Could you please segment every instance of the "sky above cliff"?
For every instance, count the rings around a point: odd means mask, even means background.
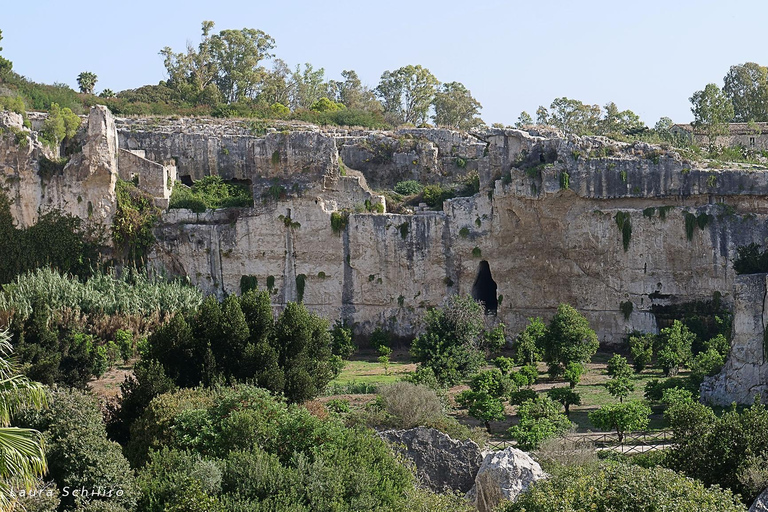
[[[195,0],[110,2],[85,0],[70,4],[54,0],[38,0],[34,3],[12,2],[1,9],[2,55],[14,62],[14,71],[41,83],[64,82],[76,88],[76,76],[83,70],[98,74],[97,93],[106,87],[116,91],[156,83],[166,77],[159,50],[167,45],[181,52],[188,41],[198,44],[202,20],[215,20],[216,29],[260,28],[276,40],[275,54],[292,66],[306,62],[325,69],[327,79],[339,80],[341,70],[355,69],[364,83],[375,88],[383,71],[409,64],[423,64],[442,82],[462,81],[482,104],[484,121],[512,124],[523,109],[535,116],[536,108],[562,96],[601,106],[612,100],[622,109],[632,109],[651,127],[662,115],[683,123],[691,120],[689,96],[712,81],[722,87],[722,80],[731,65],[752,61],[768,66],[768,47],[762,39],[768,17],[768,1],[745,1],[646,0],[641,2],[543,0],[525,2],[440,0],[436,1],[392,0],[388,2],[332,1]]]

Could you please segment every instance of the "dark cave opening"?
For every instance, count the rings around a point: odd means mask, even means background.
[[[472,298],[483,303],[485,308],[486,315],[495,315],[498,309],[497,288],[497,283],[493,280],[489,264],[486,260],[480,262],[477,276],[472,288]]]

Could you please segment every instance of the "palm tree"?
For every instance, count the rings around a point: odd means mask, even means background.
[[[86,71],[80,73],[77,78],[77,82],[81,93],[88,94],[93,94],[94,87],[97,81],[97,75],[91,72]]]
[[[40,408],[46,405],[47,397],[45,388],[39,383],[30,381],[27,377],[18,374],[17,364],[11,357],[13,349],[7,331],[0,331],[0,512],[13,510],[14,506],[13,491],[21,489],[28,491],[36,485],[39,478],[46,472],[47,467],[42,436],[37,430],[9,426],[11,419],[21,408],[32,407]]]

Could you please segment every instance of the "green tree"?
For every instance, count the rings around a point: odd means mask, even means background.
[[[508,430],[510,436],[517,441],[519,448],[523,450],[536,450],[544,440],[562,435],[573,425],[560,410],[560,406],[547,396],[539,396],[534,399],[528,400],[518,407],[519,422]]]
[[[675,320],[672,326],[661,330],[658,340],[657,358],[659,367],[664,371],[665,376],[673,376],[677,374],[680,367],[688,364],[692,357],[692,346],[697,336],[689,330],[687,326],[678,320]]]
[[[733,120],[737,122],[747,122],[751,121],[760,122],[768,121],[768,68],[752,62],[731,66],[724,80],[723,93],[733,105]]]
[[[520,364],[535,364],[542,359],[541,349],[547,329],[543,321],[540,317],[528,318],[528,324],[524,330],[516,337],[514,345],[516,361]]]
[[[485,316],[483,307],[470,296],[453,295],[449,297],[443,307],[430,310],[425,317],[426,330],[412,342],[411,353],[414,359],[424,367],[431,368],[440,382],[446,384],[452,384],[476,371],[484,363],[486,350]]]
[[[728,98],[720,89],[716,84],[708,84],[704,90],[696,91],[689,100],[692,104],[691,110],[694,116],[694,120],[693,125],[697,130],[701,130],[707,137],[710,148],[714,147],[717,136],[728,134],[728,125],[734,117],[734,107]]]
[[[391,114],[398,123],[405,123],[420,124],[426,122],[431,105],[439,82],[428,70],[419,65],[408,65],[391,72],[386,70],[382,75],[376,91],[382,101],[385,112]]]
[[[444,126],[459,130],[468,130],[483,123],[479,116],[479,110],[483,107],[471,94],[469,90],[462,84],[458,82],[443,83],[433,97],[434,113],[433,119],[435,124],[439,126]]]
[[[97,75],[94,73],[86,71],[79,73],[77,81],[80,92],[84,94],[93,94],[94,88],[97,81]]]
[[[589,413],[589,419],[596,427],[605,430],[615,430],[618,436],[619,442],[623,442],[626,431],[639,430],[647,427],[651,410],[646,404],[640,401],[629,401],[624,403],[617,403],[605,405],[596,410]]]
[[[589,326],[587,319],[571,306],[566,304],[560,304],[550,324],[546,334],[542,339],[543,359],[548,365],[550,375],[554,377],[563,374],[570,363],[587,363],[596,352],[599,346],[596,334]]]
[[[526,111],[522,111],[517,120],[515,124],[515,128],[521,128],[534,125],[533,118]]]
[[[11,71],[12,67],[12,62],[0,56],[0,78],[7,74],[7,73]],[[0,41],[3,39],[2,34],[2,30],[0,30]],[[2,47],[0,47],[0,52],[2,51]]]
[[[537,116],[544,122],[539,123],[537,119],[537,124],[547,124],[552,125],[568,133],[573,133],[577,135],[585,135],[598,133],[599,129],[601,110],[598,105],[587,105],[577,100],[562,97],[554,99],[548,110],[542,107],[537,112]]]
[[[260,66],[261,61],[272,56],[269,52],[275,45],[274,39],[264,32],[256,29],[245,28],[238,30],[223,30],[211,36],[206,49],[210,51],[212,66],[217,72],[216,83],[225,101],[231,103],[248,98],[256,97],[260,83],[265,72],[264,68]]]
[[[272,69],[265,71],[261,82],[257,99],[261,103],[267,105],[272,105],[279,104],[285,106],[289,105],[290,101],[290,88],[289,83],[291,76],[291,70],[287,64],[281,59],[274,59],[272,62]]]
[[[324,68],[314,69],[310,63],[305,63],[303,72],[298,64],[289,81],[290,100],[290,104],[293,109],[308,109],[319,100],[328,95],[328,86],[325,82]]]
[[[362,84],[357,74],[354,70],[345,70],[340,73],[344,81],[330,81],[328,85],[330,91],[334,92],[335,101],[342,103],[349,109],[373,111],[381,111],[381,105],[376,98],[374,92]]]
[[[487,392],[479,391],[465,390],[456,397],[457,403],[462,407],[468,409],[469,415],[483,422],[488,432],[491,433],[491,428],[490,421],[499,421],[505,419],[504,403],[500,398],[494,397]]]
[[[653,356],[653,348],[656,341],[656,336],[649,333],[633,333],[629,335],[628,341],[635,371],[639,373],[651,364]]]
[[[607,366],[607,372],[610,378],[606,385],[608,392],[613,396],[619,398],[621,403],[634,389],[634,385],[631,380],[633,372],[625,357],[615,353],[609,360]]]
[[[357,349],[357,348],[353,341],[352,332],[351,328],[344,322],[337,320],[331,330],[332,348],[332,353],[345,359],[350,357]]]
[[[639,116],[630,110],[619,111],[615,103],[610,102],[604,106],[604,112],[598,126],[598,133],[604,135],[624,134],[624,135],[637,133],[645,129],[644,123],[640,120]]]
[[[553,401],[561,403],[563,405],[566,417],[570,416],[569,415],[571,405],[581,405],[581,398],[579,394],[572,389],[564,387],[560,387],[556,388],[553,388],[547,391],[547,394]]]
[[[201,102],[207,97],[215,97],[217,102],[220,94],[216,85],[219,71],[212,54],[210,33],[214,26],[213,21],[203,21],[202,26],[202,40],[196,49],[188,42],[186,52],[176,53],[169,47],[164,47],[159,54],[164,57],[164,64],[168,77],[167,84],[182,101]]]
[[[51,144],[56,146],[66,139],[71,139],[75,134],[81,123],[81,119],[68,108],[60,108],[57,103],[52,103],[50,107],[48,116],[44,122],[41,132],[41,137]]]
[[[48,404],[46,391],[39,383],[33,382],[20,374],[15,362],[11,357],[13,350],[8,333],[0,330],[0,416],[0,510],[13,510],[15,498],[12,491],[22,489],[29,492],[37,483],[37,479],[44,475],[48,467],[42,436],[38,430],[10,426],[13,419],[22,408],[38,409]]]

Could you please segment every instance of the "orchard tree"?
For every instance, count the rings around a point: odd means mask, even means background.
[[[623,403],[616,403],[602,406],[588,415],[591,422],[598,428],[605,430],[615,430],[618,436],[619,443],[622,443],[626,432],[634,430],[640,430],[646,428],[649,422],[648,416],[651,414],[651,409],[643,401],[630,401]]]
[[[88,71],[84,71],[79,74],[77,78],[77,82],[79,87],[80,92],[84,94],[93,94],[94,88],[98,80],[96,74]]]
[[[737,122],[747,122],[752,121],[759,122],[768,121],[768,68],[753,62],[732,66],[724,79],[723,93],[732,104],[734,109],[733,120]]]
[[[573,425],[560,410],[560,406],[550,398],[546,396],[539,396],[534,399],[528,400],[518,407],[519,423],[508,430],[509,435],[517,442],[520,449],[528,451],[537,449],[544,440],[562,435]]]
[[[635,371],[639,373],[651,364],[653,356],[653,348],[656,341],[656,336],[649,333],[634,333],[629,336],[628,341]]]
[[[471,94],[469,90],[462,84],[458,82],[444,83],[435,94],[433,102],[435,112],[433,119],[436,125],[448,127],[459,130],[468,130],[484,123],[479,117],[479,110],[482,106]]]
[[[547,391],[547,395],[554,401],[562,404],[564,408],[566,417],[570,416],[569,415],[571,405],[581,405],[581,398],[579,393],[570,388],[564,387],[560,387],[556,388],[553,388]]]
[[[634,389],[634,385],[631,380],[633,372],[625,357],[615,353],[608,362],[607,367],[607,372],[610,378],[606,385],[608,392],[613,396],[619,398],[621,403]]]
[[[704,90],[696,91],[689,100],[692,104],[691,110],[694,116],[693,126],[697,129],[703,131],[707,137],[710,148],[713,147],[717,137],[728,133],[728,125],[734,117],[734,108],[731,102],[716,84],[708,84]]]
[[[385,112],[391,114],[398,123],[411,123],[417,125],[427,121],[429,113],[439,82],[429,70],[419,65],[408,65],[393,71],[385,71],[382,75],[376,92],[382,101]]]
[[[599,346],[596,334],[590,327],[588,321],[572,306],[565,304],[559,304],[557,312],[550,323],[546,335],[542,338],[543,358],[548,365],[549,374],[553,377],[563,375],[570,365],[587,363],[596,352]],[[571,365],[570,371],[574,371],[576,367]]]
[[[524,330],[516,337],[514,345],[516,361],[520,364],[535,364],[542,359],[541,348],[547,328],[543,321],[540,317],[528,318],[528,324]]]
[[[692,358],[692,346],[697,336],[689,330],[687,326],[678,320],[675,320],[672,326],[661,330],[658,340],[659,346],[657,353],[658,364],[664,372],[665,376],[673,376],[677,374],[681,366],[687,365]]]

